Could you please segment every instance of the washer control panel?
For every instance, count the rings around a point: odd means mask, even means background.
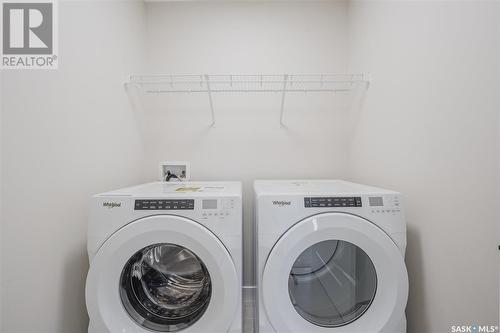
[[[232,217],[239,206],[237,200],[233,198],[205,198],[183,199],[170,199],[150,198],[146,199],[134,199],[134,211],[151,211],[151,214],[168,214],[177,214],[198,220],[205,220],[218,221],[227,218]]]
[[[341,207],[362,207],[362,202],[361,197],[304,197],[304,205],[306,208]]]
[[[159,199],[149,199],[145,200],[135,200],[134,210],[194,210],[194,199],[178,199],[180,200],[172,199],[165,199],[167,200]]]

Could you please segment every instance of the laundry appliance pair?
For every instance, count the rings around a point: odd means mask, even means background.
[[[87,307],[90,319],[89,333],[137,332],[226,333],[242,332],[242,191],[240,182],[203,182],[169,183],[152,183],[96,195],[92,198],[88,232],[88,247],[90,266],[86,288]],[[406,332],[405,312],[408,289],[408,282],[404,261],[406,234],[401,198],[398,193],[341,181],[258,181],[254,182],[255,200],[256,278],[257,282],[255,332],[293,333]]]

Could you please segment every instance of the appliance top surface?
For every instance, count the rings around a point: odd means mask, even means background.
[[[241,182],[236,182],[208,181],[200,182],[191,181],[181,183],[177,182],[173,183],[163,182],[154,182],[102,193],[96,195],[97,197],[104,196],[119,196],[142,197],[183,197],[181,196],[194,197],[233,196],[241,196]]]
[[[256,180],[254,183],[254,188],[257,195],[307,195],[311,194],[326,195],[324,194],[333,195],[372,194],[398,194],[398,192],[345,181],[341,180]]]

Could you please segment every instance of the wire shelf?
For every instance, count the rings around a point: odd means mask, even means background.
[[[233,92],[321,92],[334,92],[351,91],[358,83],[369,83],[366,74],[285,74],[281,75],[143,75],[131,76],[128,83],[140,86],[145,93],[184,93]]]
[[[260,75],[211,75],[204,74],[200,75],[132,75],[126,85],[139,87],[144,93],[151,94],[176,93],[207,93],[212,115],[212,125],[216,124],[212,97],[212,93],[258,93],[267,92],[282,93],[280,123],[283,127],[284,107],[286,93],[305,92],[348,92],[363,84],[367,89],[369,85],[369,79],[367,74],[302,74]]]

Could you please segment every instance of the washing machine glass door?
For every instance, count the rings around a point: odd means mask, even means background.
[[[112,235],[101,247],[92,261],[87,279],[86,292],[87,307],[92,327],[98,332],[180,332],[184,333],[207,332],[227,332],[233,321],[240,299],[240,281],[233,261],[227,249],[211,231],[194,221],[179,216],[159,215],[140,219],[125,226]]]
[[[203,314],[209,305],[212,286],[210,275],[206,266],[200,258],[186,247],[169,243],[161,243],[147,246],[135,253],[129,260],[123,269],[120,280],[120,294],[122,302],[126,310],[135,321],[142,326],[153,330],[165,332],[174,332],[192,326]]]
[[[331,332],[340,326],[343,332],[382,332],[395,327],[402,319],[407,298],[408,286],[407,275],[403,259],[397,247],[388,235],[369,221],[353,215],[341,213],[329,213],[315,216],[299,222],[284,234],[276,244],[270,254],[265,266],[262,285],[265,310],[271,323],[277,332]]]

